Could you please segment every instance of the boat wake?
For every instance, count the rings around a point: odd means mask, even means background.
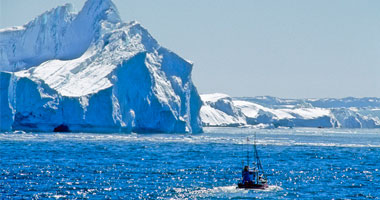
[[[279,186],[275,185],[269,185],[268,188],[264,189],[243,189],[237,188],[236,184],[231,186],[225,186],[210,188],[200,188],[189,192],[189,194],[184,196],[190,196],[193,198],[207,198],[211,197],[218,198],[245,198],[260,197],[264,197],[271,196],[271,194],[275,193],[278,191],[284,190]]]

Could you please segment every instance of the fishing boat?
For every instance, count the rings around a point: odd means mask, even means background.
[[[239,180],[237,189],[238,188],[245,189],[264,189],[268,187],[267,183],[267,179],[259,157],[258,152],[256,146],[256,132],[254,136],[254,140],[253,151],[254,149],[252,166],[250,169],[249,163],[250,165],[249,139],[247,136],[247,165],[244,165],[244,161],[242,162],[243,164],[242,178]]]

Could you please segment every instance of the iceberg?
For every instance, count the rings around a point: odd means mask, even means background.
[[[380,98],[352,98],[352,97],[340,99],[285,99],[267,96],[232,98],[225,94],[205,94],[201,95],[204,105],[201,109],[201,118],[204,126],[249,126],[261,128],[290,127],[307,127],[330,128],[380,128]]]
[[[79,13],[73,13],[70,3],[44,13],[24,26],[0,30],[0,49],[1,117],[0,130],[5,131],[15,130],[34,131],[49,131],[64,129],[77,132],[188,132],[194,133],[202,132],[202,126],[199,114],[202,102],[191,78],[193,64],[160,45],[139,23],[134,21],[127,23],[121,21],[117,9],[111,0],[88,0]]]
[[[235,126],[240,126],[246,124],[246,119],[241,110],[235,107],[232,101],[232,98],[227,95],[223,94],[216,93],[214,94],[209,94],[201,95],[201,98],[204,103],[201,109],[200,115],[204,126],[214,127]]]

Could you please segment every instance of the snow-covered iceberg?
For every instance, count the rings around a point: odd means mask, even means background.
[[[380,128],[380,98],[355,98],[333,99],[284,99],[266,96],[256,97],[232,98],[227,95],[218,93],[216,94],[209,94],[201,95],[204,105],[201,110],[201,117],[204,126],[254,126],[263,128],[270,127],[314,127],[337,128]]]
[[[49,10],[24,26],[0,30],[0,78],[1,95],[0,102],[1,130],[51,131],[63,126],[72,131],[117,132],[202,132],[202,127],[199,113],[202,102],[191,79],[192,63],[163,47],[137,22],[125,23],[121,21],[116,6],[109,0],[88,0],[79,13],[73,13],[69,4]]]
[[[241,110],[235,107],[232,101],[232,98],[227,95],[223,94],[215,93],[217,94],[209,94],[201,95],[201,98],[204,103],[201,109],[201,118],[204,126],[213,126],[217,127],[230,126],[240,126],[246,124],[246,119]]]

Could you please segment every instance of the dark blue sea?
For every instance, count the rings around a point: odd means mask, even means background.
[[[380,199],[380,129],[286,129],[258,130],[246,128],[206,128],[206,133],[194,135],[188,134],[120,134],[80,133],[26,133],[20,132],[0,133],[0,199],[250,199],[254,198],[263,199]],[[242,160],[246,159],[247,146],[245,138],[249,137],[252,143],[255,131],[257,135],[257,146],[261,160],[269,181],[269,188],[263,191],[236,189],[236,184],[241,176]]]

